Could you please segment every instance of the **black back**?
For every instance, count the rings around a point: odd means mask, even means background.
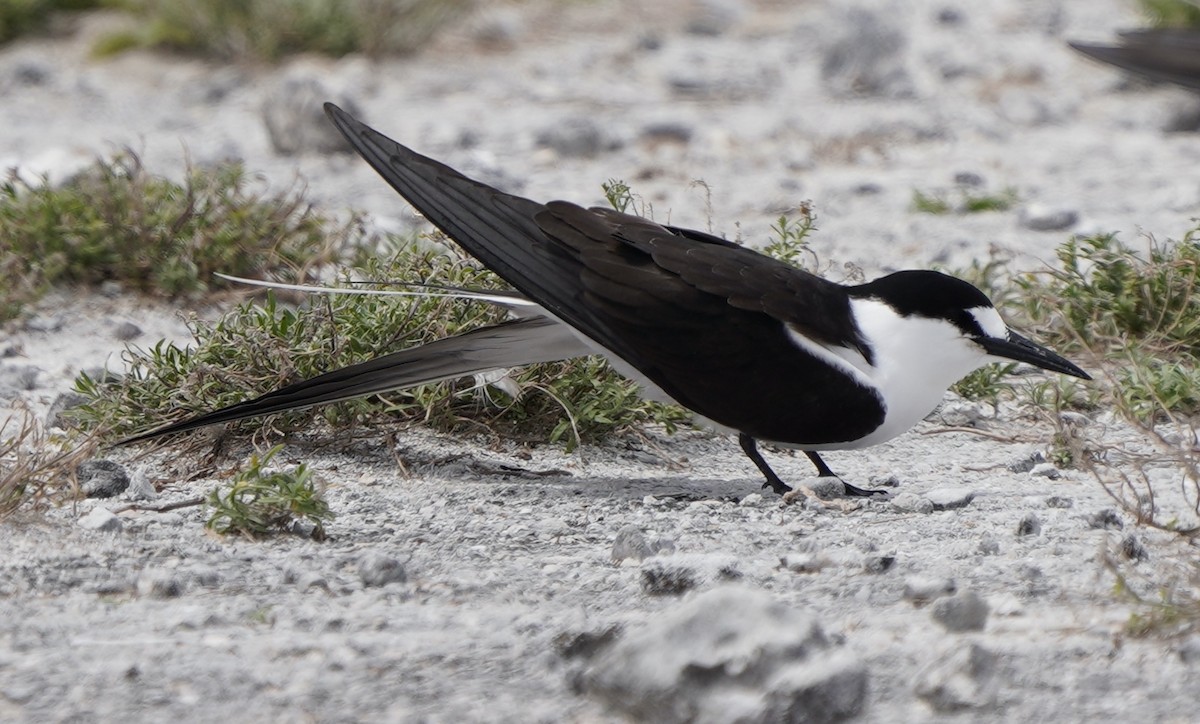
[[[857,349],[868,360],[873,353],[854,325],[846,288],[703,232],[666,227],[639,217],[557,201],[542,204],[498,191],[392,141],[331,105],[325,106],[333,122],[376,171],[430,221],[521,292],[641,372],[682,405],[717,422],[757,438],[801,444],[840,442],[860,438],[882,423],[883,411],[876,393],[799,348],[788,336],[787,326],[817,343]]]

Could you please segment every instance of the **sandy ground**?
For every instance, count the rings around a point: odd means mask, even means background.
[[[281,458],[317,469],[337,517],[324,544],[288,537],[257,543],[205,534],[202,509],[121,512],[112,532],[78,524],[96,508],[121,509],[127,500],[92,500],[6,522],[0,561],[0,718],[7,720],[357,721],[772,721],[787,718],[765,701],[805,701],[789,718],[813,722],[848,714],[866,721],[1195,721],[1200,680],[1200,639],[1126,636],[1123,626],[1137,609],[1116,591],[1110,557],[1151,592],[1194,564],[1197,553],[1169,536],[1136,527],[1087,473],[1021,465],[1049,445],[1053,427],[1043,415],[958,402],[897,440],[861,453],[830,453],[829,463],[851,482],[897,485],[891,501],[779,504],[731,439],[695,432],[634,438],[575,453],[490,439],[448,439],[421,430],[387,431],[331,448],[318,431],[290,442]],[[1200,136],[1168,131],[1196,114],[1197,99],[1181,90],[1144,88],[1072,54],[1064,39],[1101,39],[1138,21],[1122,2],[865,3],[875,26],[835,2],[636,2],[497,5],[414,58],[377,62],[302,58],[275,69],[234,69],[140,53],[98,63],[86,57],[94,22],[73,37],[17,43],[0,50],[0,164],[61,179],[96,155],[129,145],[157,172],[179,174],[185,164],[238,156],[274,190],[302,181],[323,209],[363,208],[389,229],[416,224],[407,208],[354,156],[272,151],[261,107],[287,80],[315,79],[385,133],[486,180],[533,197],[599,202],[604,179],[626,178],[663,219],[761,243],[777,215],[811,198],[819,216],[816,248],[823,259],[866,270],[968,264],[997,251],[1032,269],[1072,232],[1116,231],[1128,242],[1181,235],[1200,212]],[[29,366],[37,379],[10,396],[41,414],[81,368],[120,367],[119,323],[141,327],[136,345],[185,335],[179,311],[132,298],[65,292],[42,303],[30,324],[0,334],[4,367]],[[224,457],[202,479],[188,479],[203,462],[166,449],[125,462],[164,487],[159,503],[203,495],[244,458]],[[913,190],[945,191],[972,174],[987,192],[1015,188],[1021,201],[1009,212],[934,217],[911,210]],[[845,75],[821,73],[842,38],[874,26],[872,47],[897,46],[881,60],[850,54],[883,77],[866,96],[840,92]],[[763,644],[715,665],[726,645],[704,637],[727,627],[732,641],[788,641],[790,620],[824,632],[804,653]],[[673,645],[655,644],[655,632],[699,610],[719,619]],[[1115,447],[1132,434],[1104,412],[1073,421]],[[804,457],[768,452],[785,480],[811,474]],[[649,558],[613,562],[614,541],[643,538]],[[757,609],[759,591],[788,608],[782,625]],[[1055,211],[1076,217],[1050,232],[1031,228]],[[828,694],[854,704],[823,709],[812,702]],[[982,433],[950,429],[972,419]]]

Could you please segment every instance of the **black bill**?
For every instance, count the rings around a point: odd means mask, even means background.
[[[1030,364],[1043,369],[1088,380],[1092,379],[1086,372],[1071,362],[1049,349],[1009,329],[1006,339],[987,337],[978,340],[987,353],[993,356]]]

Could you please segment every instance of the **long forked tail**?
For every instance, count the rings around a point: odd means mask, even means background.
[[[519,319],[474,330],[336,370],[282,388],[257,398],[161,427],[120,441],[118,445],[136,442],[225,422],[337,402],[459,377],[485,371],[558,360],[588,354],[593,351],[568,328],[552,319],[540,316]]]

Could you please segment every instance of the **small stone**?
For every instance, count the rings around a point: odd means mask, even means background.
[[[672,143],[687,144],[691,139],[695,130],[689,125],[682,122],[662,121],[649,123],[643,127],[640,133],[640,139],[652,143]]]
[[[129,487],[130,481],[129,475],[122,466],[110,460],[102,459],[84,461],[76,468],[76,475],[81,489],[88,498],[106,498],[113,497],[122,493]]]
[[[1120,551],[1122,556],[1128,560],[1138,562],[1148,560],[1150,556],[1147,550],[1136,535],[1129,534],[1120,542]]]
[[[1037,204],[1030,204],[1022,209],[1019,216],[1020,223],[1024,228],[1035,231],[1060,231],[1068,229],[1078,223],[1079,217],[1076,211],[1069,209],[1047,207]]]
[[[758,493],[751,493],[742,498],[738,503],[739,506],[744,507],[752,507],[760,505],[763,500],[763,496]]]
[[[560,156],[577,158],[595,156],[603,152],[619,149],[622,144],[609,136],[595,120],[587,117],[573,117],[558,122],[539,133],[536,140],[538,145],[552,149]]]
[[[1035,536],[1041,533],[1042,526],[1040,519],[1034,513],[1030,512],[1024,515],[1018,523],[1017,533],[1018,537]]]
[[[107,298],[115,298],[121,296],[125,290],[122,283],[116,280],[104,280],[100,285],[98,290],[101,295]]]
[[[407,581],[407,574],[402,562],[393,557],[376,552],[368,552],[359,557],[358,568],[360,577],[366,587],[380,587],[392,583],[403,583]]]
[[[661,536],[653,537],[649,540],[649,545],[652,555],[667,555],[676,552],[676,545],[671,537]]]
[[[66,391],[58,395],[52,403],[47,413],[46,422],[48,427],[67,429],[75,427],[75,422],[68,412],[88,403],[91,399],[80,393],[72,391]]]
[[[831,645],[815,617],[778,602],[766,591],[738,586],[719,586],[652,617],[647,626],[627,633],[600,653],[580,679],[580,688],[635,721],[677,724],[696,722],[831,722],[846,720],[860,712],[866,699],[867,668],[852,651]]]
[[[323,113],[323,103],[331,99],[352,115],[361,115],[356,103],[340,94],[333,93],[315,76],[298,76],[286,77],[265,94],[261,112],[271,146],[279,155],[293,155],[305,153],[353,153],[352,149]]]
[[[984,599],[973,591],[963,591],[952,596],[939,599],[934,602],[931,613],[932,617],[947,630],[953,632],[980,631],[985,628],[989,611],[989,607]]]
[[[830,500],[848,497],[845,494],[845,488],[841,480],[835,477],[828,476],[809,478],[798,482],[822,500]]]
[[[693,35],[713,37],[721,36],[740,21],[746,10],[740,1],[732,0],[700,0],[700,2],[690,3],[689,7],[691,11],[684,25],[685,32]]]
[[[139,500],[154,500],[158,498],[158,493],[147,472],[145,466],[138,466],[130,477],[129,484],[125,492],[127,499],[136,501]]]
[[[917,576],[910,576],[904,581],[903,598],[919,606],[941,597],[952,595],[956,592],[957,588],[954,579]]]
[[[1200,664],[1200,634],[1193,634],[1178,644],[1176,648],[1176,652],[1184,663],[1191,665]]]
[[[1073,499],[1061,496],[1047,496],[1045,499],[1045,503],[1048,508],[1063,509],[1068,509],[1073,507]]]
[[[895,566],[896,558],[894,554],[873,554],[867,556],[864,560],[864,570],[869,573],[876,574],[883,573]]]
[[[113,337],[119,341],[130,341],[143,335],[143,330],[138,326],[130,322],[126,321],[120,323],[113,329]]]
[[[1099,529],[1123,529],[1123,523],[1118,513],[1113,508],[1105,508],[1093,514],[1088,520],[1089,527]]]
[[[123,526],[121,519],[105,507],[96,507],[77,521],[78,525],[86,529],[104,532],[119,532]]]
[[[641,586],[644,593],[656,596],[679,595],[693,588],[697,585],[698,574],[695,570],[685,565],[664,563],[660,565],[644,566],[641,571]]]
[[[623,527],[618,531],[614,539],[611,555],[612,561],[618,564],[627,559],[641,561],[653,555],[652,551],[646,537],[640,527],[633,525]]]
[[[137,579],[136,589],[139,596],[160,599],[175,598],[183,594],[184,586],[173,571],[159,569],[145,569]]]
[[[1047,478],[1051,480],[1058,480],[1061,476],[1061,472],[1054,464],[1047,462],[1034,465],[1029,471],[1030,476],[1038,476]]]
[[[824,565],[818,554],[803,552],[805,553],[794,552],[786,554],[780,558],[780,565],[785,569],[795,573],[803,573],[807,574],[819,572]]]
[[[31,317],[25,321],[24,326],[27,331],[35,332],[52,333],[60,331],[65,323],[65,317],[61,314],[42,314]]]
[[[1008,465],[1007,469],[1012,472],[1017,473],[1025,473],[1030,472],[1036,465],[1047,462],[1043,452],[1039,451],[1034,452]]]
[[[956,185],[964,187],[979,188],[983,187],[985,183],[984,178],[979,174],[975,172],[965,171],[959,171],[954,174],[953,180]]]
[[[858,7],[837,11],[830,24],[829,40],[823,52],[820,68],[820,76],[828,91],[836,97],[865,96],[895,98],[912,96],[914,90],[911,77],[906,67],[905,56],[907,41],[904,27],[898,19],[883,11],[877,12]]]
[[[555,636],[552,642],[555,652],[561,657],[567,659],[573,659],[577,658],[590,659],[616,641],[624,629],[618,624],[613,624],[597,630],[564,632]]]
[[[989,535],[985,535],[979,542],[977,550],[982,555],[998,555],[1000,552],[1000,544],[996,539]]]
[[[21,392],[33,390],[37,387],[37,379],[41,371],[38,367],[27,365],[5,365],[0,367],[0,398],[9,399],[16,398]]]
[[[934,511],[940,511],[964,508],[972,502],[975,496],[975,491],[965,487],[946,487],[932,490],[927,492],[924,497],[932,503]]]
[[[948,656],[939,656],[918,675],[915,690],[916,695],[938,712],[952,712],[970,708],[980,708],[992,704],[995,698],[995,683],[996,655],[978,644],[970,643]]]
[[[903,492],[896,495],[890,502],[893,507],[902,512],[912,512],[926,514],[933,512],[934,508],[933,502],[926,498],[907,492]]]
[[[953,427],[976,427],[984,415],[979,404],[966,400],[948,400],[938,407],[937,416],[943,424]]]

